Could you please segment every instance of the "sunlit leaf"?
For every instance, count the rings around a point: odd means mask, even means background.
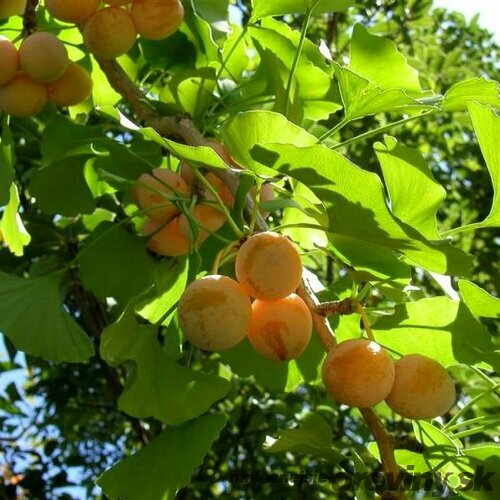
[[[174,500],[179,489],[188,484],[191,476],[197,467],[201,465],[204,457],[223,428],[227,419],[221,414],[211,414],[176,427],[170,427],[149,443],[135,454],[117,463],[98,478],[97,483],[103,490],[105,494],[115,498],[125,498],[131,500]]]
[[[25,279],[0,272],[0,330],[12,341],[16,348],[31,355],[58,362],[86,362],[94,353],[93,344],[82,329],[65,309],[61,287],[61,273],[34,279]]]

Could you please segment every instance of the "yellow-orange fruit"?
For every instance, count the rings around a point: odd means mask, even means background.
[[[32,79],[39,82],[48,83],[55,81],[63,75],[69,63],[68,54],[65,46],[55,35],[45,32],[36,32],[25,39],[22,43],[19,50],[19,61],[20,67],[24,73]]]
[[[26,4],[26,0],[0,0],[0,19],[2,19],[17,15],[22,15],[24,12]]]
[[[3,85],[10,81],[16,74],[19,68],[18,56],[18,52],[14,44],[4,36],[0,36],[0,85]]]
[[[390,408],[395,412],[404,417],[414,419],[430,419],[445,414],[453,405],[456,398],[456,393],[453,380],[443,366],[433,359],[417,354],[402,356],[395,364],[395,378],[394,385],[386,400]]]
[[[193,186],[196,180],[196,175],[193,168],[192,168],[186,160],[182,160],[180,166],[179,172],[180,174],[189,186]]]
[[[143,227],[143,233],[148,236],[158,230],[159,231],[152,235],[148,241],[148,248],[158,255],[173,257],[184,255],[188,253],[190,248],[190,242],[179,229],[179,218],[177,217],[170,222],[163,226],[162,222],[149,219]],[[163,227],[159,229],[162,225]]]
[[[57,80],[47,85],[47,96],[48,100],[61,107],[74,106],[84,101],[90,97],[92,90],[92,80],[89,73],[83,67],[76,63],[70,62],[64,74]]]
[[[249,297],[237,282],[228,277],[219,275],[210,275],[191,283],[186,289],[179,303],[178,311],[181,328],[188,340],[198,348],[210,351],[220,351],[233,347],[242,341],[247,334],[252,314],[251,302]]]
[[[108,7],[98,11],[89,18],[84,27],[83,34],[84,42],[89,51],[97,57],[104,60],[109,60],[114,59],[128,52],[135,43],[137,35],[130,13],[125,9],[118,7]]]
[[[157,168],[152,171],[152,174],[142,174],[138,179],[133,191],[134,202],[142,209],[145,210],[156,206],[160,207],[148,211],[146,215],[155,220],[162,222],[169,219],[179,212],[174,202],[166,198],[168,197],[171,199],[177,196],[189,196],[189,188],[183,178],[179,175],[171,170],[161,168]]]
[[[286,297],[296,290],[300,283],[302,272],[302,266],[299,252],[293,243],[285,237],[273,232],[262,232],[252,236],[242,245],[238,252],[235,265],[236,275],[239,282],[252,297],[263,300],[273,300]]]
[[[324,362],[322,373],[323,381],[328,394],[339,403],[362,408],[370,407],[384,400],[392,389],[394,382],[395,372],[394,363],[388,354],[378,343],[365,339],[351,339],[343,342],[331,350]]]
[[[166,38],[171,35],[178,29],[182,22],[184,17],[184,8],[179,0],[134,0],[131,11],[133,20],[138,33],[144,37],[153,40],[160,40]]]
[[[123,6],[132,3],[132,0],[104,0],[104,4],[105,3],[112,6]]]
[[[294,293],[283,299],[268,301],[255,300],[252,305],[252,316],[248,336],[250,342],[257,351],[267,358],[281,361],[295,359],[300,356],[310,341],[312,330],[312,316],[307,306],[301,298]]]
[[[211,172],[208,172],[205,177],[206,179],[211,185],[213,187],[224,204],[231,208],[233,208],[235,200],[234,196],[229,188],[218,176]],[[206,200],[215,202],[216,200],[214,196],[207,190],[206,196]]]
[[[88,18],[97,11],[101,0],[45,0],[45,6],[49,13],[54,17],[62,21],[73,23],[78,23]]]
[[[275,199],[274,190],[272,184],[266,183],[261,186],[260,197],[259,201],[260,203],[268,201],[271,201]],[[250,191],[251,196],[255,199],[256,193],[256,188],[252,187]],[[267,217],[269,214],[269,212],[262,209],[259,210],[263,217]]]
[[[0,109],[15,117],[28,117],[36,114],[42,109],[46,102],[46,89],[44,84],[32,80],[23,73],[19,73],[5,85],[0,87]]]
[[[218,231],[225,222],[225,217],[223,213],[209,205],[201,203],[195,206],[192,210],[190,215],[199,227],[195,243],[198,247],[208,238],[209,234]],[[179,218],[179,224],[181,232],[192,242],[194,236],[190,224],[188,217],[183,213]]]
[[[231,156],[230,155],[228,150],[225,146],[215,139],[211,138],[210,138],[206,140],[207,144],[207,145],[211,147],[221,158],[226,164],[231,165],[232,165],[233,161]]]

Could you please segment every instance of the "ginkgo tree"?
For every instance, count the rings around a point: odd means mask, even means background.
[[[255,453],[306,455],[312,464],[323,460],[320,497],[341,496],[340,490],[362,497],[404,498],[419,490],[431,491],[436,485],[418,481],[426,474],[465,498],[487,498],[500,488],[495,472],[500,450],[493,436],[498,428],[498,324],[500,305],[496,290],[478,285],[477,261],[485,247],[469,251],[463,241],[482,230],[493,231],[500,225],[500,116],[500,84],[479,75],[453,81],[439,94],[423,70],[373,23],[355,23],[353,0],[243,1],[241,18],[228,23],[229,2],[204,0],[76,2],[27,0],[11,11],[0,2],[0,53],[10,66],[0,67],[1,140],[0,145],[0,328],[12,363],[19,350],[32,363],[95,365],[116,395],[116,408],[137,434],[142,445],[92,479],[112,499],[174,499],[216,447],[241,396],[236,390],[242,380],[279,399],[308,390],[322,394],[316,404],[303,404],[294,429],[265,428],[268,438]],[[415,126],[432,129],[441,120],[457,120],[481,151],[480,177],[492,186],[485,217],[442,216],[450,201],[432,162],[432,149],[399,139]],[[365,428],[364,436],[338,436],[337,418],[341,413]],[[342,37],[331,37],[341,18],[351,20]],[[372,168],[366,167],[352,148],[362,145]],[[219,496],[230,489],[231,476],[219,485]],[[453,165],[441,167],[453,179]],[[3,410],[16,413],[7,398]],[[428,8],[414,1],[414,12]],[[253,480],[273,482],[264,475]]]

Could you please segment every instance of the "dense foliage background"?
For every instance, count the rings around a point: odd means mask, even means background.
[[[345,472],[379,469],[373,438],[357,410],[339,406],[327,398],[313,366],[320,364],[320,348],[313,344],[301,372],[257,364],[246,352],[212,357],[181,344],[175,318],[158,331],[163,346],[152,354],[146,345],[132,353],[98,351],[102,331],[127,336],[136,304],[142,305],[143,320],[157,320],[176,302],[187,280],[206,268],[218,249],[216,242],[189,259],[155,261],[135,232],[141,221],[131,215],[130,181],[161,160],[174,143],[162,143],[152,132],[134,133],[115,111],[133,119],[133,111],[110,87],[103,73],[83,50],[77,30],[61,29],[60,36],[93,73],[95,101],[64,112],[49,106],[34,119],[2,119],[2,141],[0,145],[0,227],[7,242],[0,249],[0,330],[5,333],[0,379],[0,495],[4,498],[78,498],[84,494],[67,486],[82,486],[88,499],[103,496],[95,481],[102,472],[165,433],[165,419],[150,411],[165,385],[181,383],[179,372],[156,368],[167,359],[222,377],[220,386],[208,389],[222,394],[205,405],[214,420],[192,420],[175,439],[177,448],[166,448],[134,465],[135,478],[125,469],[105,484],[112,495],[121,480],[132,498],[140,498],[146,478],[156,485],[170,469],[179,498],[309,498],[354,497],[351,491],[334,492]],[[500,107],[499,82],[498,45],[474,19],[468,24],[460,14],[433,9],[431,0],[342,2],[341,12],[312,15],[302,58],[294,60],[305,15],[289,14],[258,18],[254,13],[267,2],[231,2],[232,32],[227,32],[228,1],[186,1],[187,19],[180,31],[164,42],[141,41],[122,62],[127,72],[156,102],[157,109],[166,114],[189,114],[204,135],[221,137],[240,161],[250,158],[243,148],[252,140],[238,135],[257,128],[279,128],[284,122],[251,124],[250,110],[274,110],[317,137],[335,129],[324,142],[365,170],[387,178],[383,160],[395,145],[389,137],[374,152],[374,142],[384,140],[384,133],[398,138],[400,161],[427,166],[437,182],[446,189],[446,200],[435,208],[439,233],[451,236],[457,253],[449,252],[448,269],[432,273],[432,266],[395,259],[393,252],[341,232],[327,240],[324,233],[300,227],[286,230],[303,248],[305,264],[323,283],[322,299],[344,298],[361,289],[378,339],[398,352],[425,350],[449,366],[459,390],[458,416],[447,415],[442,422],[414,424],[396,417],[383,405],[377,410],[396,441],[398,463],[435,474],[434,493],[445,498],[457,495],[444,473],[481,464],[500,471],[500,450],[498,446],[499,289],[500,235],[498,231],[498,146],[488,175],[476,130],[499,141],[498,118],[488,118],[497,129],[481,129],[490,108],[475,103],[476,131],[470,117],[469,100]],[[377,87],[400,88],[412,80],[412,72],[392,74],[385,60],[358,61],[358,67],[346,70],[353,44],[375,43],[371,35],[388,37],[418,72],[427,116],[416,119],[409,104],[376,92],[363,101],[364,82],[353,83],[356,70]],[[319,223],[325,215],[300,183],[293,198],[309,215],[293,207],[290,181],[282,181],[282,172],[266,170],[266,154],[259,173],[277,180],[280,195],[273,208],[271,225]],[[359,315],[331,320],[340,339],[359,335]],[[56,338],[68,312],[91,340],[75,329],[72,341],[61,342]],[[340,226],[363,224],[363,207],[352,194],[352,219],[334,221]],[[21,18],[11,18],[0,23],[0,33],[11,37],[21,31]],[[39,27],[62,28],[40,7]],[[500,478],[495,477],[496,492],[462,493],[470,498],[497,498]],[[491,210],[496,220],[471,230],[452,230],[487,218]],[[174,396],[160,413],[174,425],[184,420],[168,407]],[[137,366],[146,373],[147,384],[134,389]],[[332,192],[325,192],[328,216],[337,212]],[[141,295],[153,281],[162,298]],[[470,334],[468,353],[457,348],[457,342]],[[13,156],[13,188],[4,168]],[[468,307],[453,310],[459,290]],[[57,307],[60,282],[64,293],[64,312]],[[296,82],[289,88],[287,77],[295,63]],[[149,401],[143,414],[133,405],[140,399]],[[53,361],[81,361],[80,350],[87,351],[86,364]],[[431,221],[426,238],[438,240]],[[311,187],[315,178],[306,172],[303,183]],[[359,91],[346,100],[345,87]],[[196,159],[196,154],[180,148],[180,154]],[[360,491],[358,498],[370,498],[374,492]],[[199,442],[191,446],[189,437],[200,435]],[[14,280],[29,277],[35,280],[22,284]],[[25,334],[39,327],[40,337]],[[111,327],[127,306],[125,317]],[[216,418],[227,415],[225,426]],[[319,253],[314,244],[327,248]]]

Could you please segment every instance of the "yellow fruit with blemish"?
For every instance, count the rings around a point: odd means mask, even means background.
[[[255,300],[252,305],[252,316],[248,336],[250,342],[259,353],[270,359],[284,361],[298,358],[307,346],[310,340],[312,332],[312,316],[307,306],[301,298],[294,293],[283,299],[268,301]]]
[[[89,18],[84,27],[83,32],[83,36],[84,42],[87,48],[96,58],[104,60],[112,60],[128,52],[134,46],[137,36],[137,32],[134,26],[131,15],[126,9],[118,7],[108,7],[98,11]]]
[[[196,246],[200,246],[208,238],[210,234],[219,230],[225,222],[225,217],[223,213],[215,208],[206,204],[202,203],[193,207],[190,215],[193,220],[192,222],[198,226],[198,231],[195,243]],[[179,224],[181,232],[191,241],[194,239],[194,234],[190,224],[189,218],[183,213],[179,218],[180,219]]]
[[[235,265],[237,279],[252,297],[263,300],[274,300],[286,297],[296,290],[300,283],[302,272],[302,265],[299,252],[294,244],[284,236],[269,231],[256,234],[249,238],[241,247],[238,252]]]
[[[0,109],[13,116],[20,118],[33,116],[43,108],[47,99],[45,85],[39,82],[34,81],[22,73],[18,73],[14,78],[9,81],[6,85],[0,86]]]
[[[55,81],[63,75],[67,68],[69,63],[68,54],[65,46],[55,35],[45,32],[37,32],[24,39],[19,49],[19,64],[22,71],[33,80],[43,83],[49,83]]]
[[[252,314],[251,300],[241,286],[235,281],[228,277],[219,275],[209,275],[191,283],[186,289],[179,303],[178,311],[180,324],[186,338],[195,346],[201,349],[211,351],[220,351],[228,349],[240,343],[247,334]]]
[[[182,3],[178,0],[134,0],[131,11],[132,18],[137,31],[143,37],[153,40],[160,40],[166,38],[171,35],[178,29],[184,18],[184,9]]]
[[[419,354],[404,355],[395,363],[395,380],[394,385],[386,400],[390,408],[401,416],[412,419],[429,419],[444,415],[453,405],[456,398],[456,393],[453,381],[444,367],[435,360]]]
[[[19,69],[18,51],[15,46],[10,40],[3,36],[0,36],[0,85],[3,85],[9,82],[17,73]]]
[[[62,21],[73,23],[78,23],[88,18],[97,11],[101,0],[45,0],[45,6],[47,10],[53,17]]]
[[[147,245],[150,250],[159,255],[170,257],[176,257],[187,254],[190,248],[190,242],[179,229],[179,218],[175,217],[172,221],[165,223],[150,219],[146,223],[143,228],[143,232],[146,236],[151,235]]]
[[[388,395],[393,387],[395,374],[394,362],[383,348],[376,342],[361,338],[343,341],[331,350],[324,361],[322,373],[323,380],[327,393],[338,402],[351,406],[363,408],[370,407],[384,400]]]
[[[51,83],[47,84],[47,94],[48,100],[59,106],[64,107],[73,106],[83,102],[89,98],[92,92],[92,80],[90,75],[83,67],[76,63],[70,62],[64,74],[57,80]]]
[[[161,168],[156,168],[149,174],[142,174],[137,180],[133,190],[133,199],[140,209],[147,211],[146,215],[155,220],[162,222],[167,220],[180,212],[172,199],[176,197],[187,197],[189,194],[189,187],[180,175],[170,170]]]

